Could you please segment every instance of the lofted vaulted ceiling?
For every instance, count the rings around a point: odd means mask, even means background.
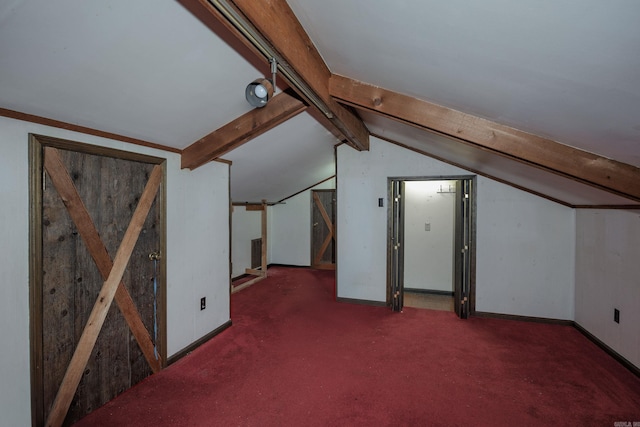
[[[14,0],[0,4],[0,114],[80,130],[182,152],[184,167],[194,168],[214,159],[231,160],[231,188],[233,201],[278,201],[334,174],[333,146],[343,140],[357,149],[367,149],[368,133],[571,206],[634,206],[640,202],[640,121],[640,3],[630,0],[612,3],[601,0],[521,1],[489,0],[481,3],[405,0],[387,1],[241,0],[137,0],[133,2]],[[244,87],[255,78],[269,75],[268,57],[273,53],[280,60],[279,93],[262,111],[252,109],[244,99]],[[246,27],[269,48],[268,56],[247,39]],[[219,3],[233,11],[232,19],[223,15]],[[235,15],[245,27],[239,29]]]

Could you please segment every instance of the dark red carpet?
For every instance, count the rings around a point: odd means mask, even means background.
[[[615,421],[640,421],[640,380],[571,327],[490,319],[458,320],[453,313],[408,308],[398,315],[385,308],[333,302],[333,271],[277,268],[269,269],[270,277],[232,296],[233,326],[162,372],[151,377],[78,422],[77,426],[368,426],[405,425],[466,426],[613,426]]]

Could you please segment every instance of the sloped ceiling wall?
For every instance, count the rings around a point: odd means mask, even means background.
[[[283,11],[290,6],[332,74],[338,74],[500,123],[631,165],[640,166],[640,53],[640,29],[635,18],[640,15],[640,3],[632,0],[618,1],[615,6],[600,0],[547,2],[494,0],[476,4],[456,0],[448,2],[407,0],[362,4],[352,1],[272,0],[269,5]],[[0,107],[2,114],[21,118],[30,114],[157,144],[178,152],[252,109],[243,99],[246,83],[269,72],[265,58],[260,58],[213,16],[191,15],[197,1],[140,0],[133,3],[86,2],[33,0],[4,2],[0,7]],[[326,178],[333,167],[333,146],[341,140],[303,113],[222,157],[232,161],[232,194],[235,201],[278,200]],[[423,152],[569,205],[631,205],[637,202],[577,183],[569,179],[448,141],[362,110],[358,113],[373,133]]]
[[[488,119],[636,166],[640,166],[640,50],[639,2],[631,0],[612,3],[601,0],[521,1],[492,0],[481,2],[404,0],[363,5],[359,2],[334,0],[319,2],[311,0],[288,0],[289,4],[320,52],[332,72]]]

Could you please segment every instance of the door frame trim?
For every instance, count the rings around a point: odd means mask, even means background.
[[[471,200],[470,213],[471,217],[470,224],[470,255],[469,288],[469,315],[475,313],[476,301],[476,232],[477,210],[477,175],[469,174],[471,175],[449,175],[427,176],[395,176],[387,178],[387,279],[386,306],[391,307],[393,302],[391,297],[393,269],[392,270],[393,251],[393,245],[392,241],[393,227],[393,201],[394,197],[393,182],[398,181],[441,181],[464,180],[470,180],[472,184],[470,196]]]
[[[30,133],[28,145],[29,167],[29,280],[30,356],[31,397],[32,426],[44,423],[43,379],[42,316],[42,249],[42,208],[44,164],[44,147],[51,147],[83,153],[158,165],[162,167],[162,180],[156,197],[160,211],[160,250],[166,260],[166,175],[166,159],[158,157],[79,142]],[[167,333],[166,262],[162,262],[159,269],[158,310],[158,331],[160,336],[157,344],[163,367],[166,366]]]

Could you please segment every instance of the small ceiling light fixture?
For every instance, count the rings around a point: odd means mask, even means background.
[[[275,58],[271,58],[270,61],[271,67],[272,79],[260,78],[255,80],[247,85],[245,92],[245,96],[250,105],[259,108],[264,107],[273,96],[275,94],[276,84],[277,62]]]

